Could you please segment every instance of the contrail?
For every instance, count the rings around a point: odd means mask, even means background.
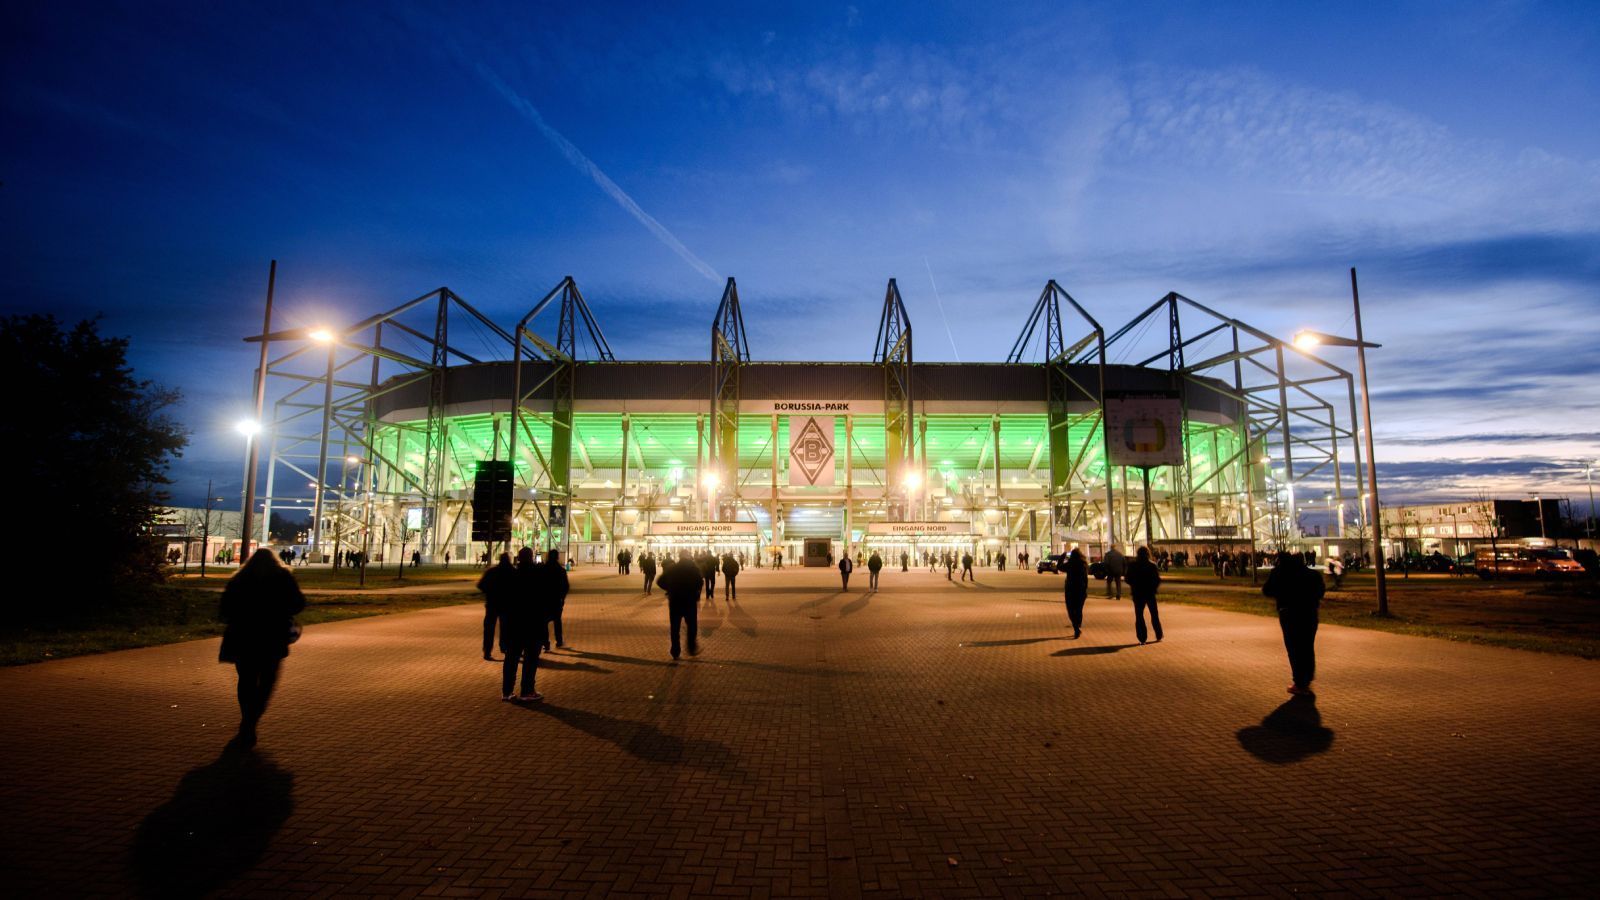
[[[509,103],[531,121],[573,166],[585,174],[617,203],[698,272],[716,284],[723,280],[716,270],[693,253],[663,225],[649,214],[581,151],[545,120],[533,104],[514,90],[481,62],[475,65],[478,73]]]
[[[944,311],[942,303],[927,256],[925,256],[924,260],[941,317],[957,363],[961,362],[949,323]]]

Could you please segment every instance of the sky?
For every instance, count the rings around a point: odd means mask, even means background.
[[[179,389],[192,444],[172,470],[174,500],[198,503],[207,477],[238,491],[243,447],[231,424],[248,411],[254,355],[241,337],[259,330],[268,259],[279,259],[277,313],[281,324],[349,323],[445,284],[507,327],[566,274],[577,279],[619,358],[701,358],[724,277],[736,275],[756,359],[870,359],[886,279],[896,277],[914,323],[918,360],[1003,361],[1046,280],[1054,278],[1111,330],[1173,290],[1272,333],[1351,332],[1349,267],[1358,268],[1373,390],[1374,427],[1386,500],[1545,493],[1588,507],[1582,463],[1600,458],[1600,26],[1592,4],[1530,2],[881,4],[229,4],[56,2],[7,4],[0,31],[0,312],[102,317],[103,331],[128,337],[137,374]]]

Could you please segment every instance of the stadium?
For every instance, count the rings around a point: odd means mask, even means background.
[[[445,287],[346,327],[271,331],[245,338],[263,344],[265,489],[253,498],[263,533],[273,510],[310,509],[312,558],[363,551],[372,559],[466,560],[506,546],[563,547],[578,562],[609,562],[618,552],[709,547],[769,563],[816,564],[870,547],[891,560],[945,552],[1042,556],[1070,545],[1268,548],[1302,544],[1301,512],[1312,507],[1333,516],[1326,539],[1358,538],[1365,527],[1355,486],[1348,490],[1340,466],[1360,467],[1352,375],[1309,352],[1173,292],[1110,333],[1054,280],[1045,285],[1004,362],[915,363],[912,324],[894,279],[886,286],[876,340],[858,362],[762,362],[751,356],[737,284],[731,277],[707,324],[708,354],[696,361],[617,360],[593,311],[569,276],[511,325],[496,323]],[[509,475],[504,497],[486,509],[484,473]]]

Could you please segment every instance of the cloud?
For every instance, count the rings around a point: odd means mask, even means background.
[[[708,280],[718,282],[723,280],[716,270],[693,253],[669,230],[652,216],[563,135],[546,121],[535,106],[480,62],[476,67],[478,74],[515,109],[531,121],[574,167],[587,176],[620,206],[642,224],[659,240]]]

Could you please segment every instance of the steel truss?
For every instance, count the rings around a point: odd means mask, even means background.
[[[1025,363],[1037,336],[1042,342],[1042,363],[1046,369],[1050,477],[1047,492],[1052,528],[1071,529],[1089,525],[1089,502],[1084,500],[1076,511],[1072,506],[1075,479],[1088,491],[1090,484],[1084,469],[1096,436],[1100,439],[1102,457],[1106,453],[1103,420],[1107,339],[1102,325],[1052,278],[1043,289],[1024,327],[1007,358],[1007,363]],[[1084,443],[1074,456],[1071,438],[1072,416],[1068,402],[1076,396],[1094,400],[1094,410],[1076,417],[1077,424],[1089,423],[1090,429]],[[1061,317],[1061,304],[1063,299],[1091,330],[1068,344]],[[1112,486],[1108,471],[1104,487],[1108,541],[1116,541]],[[1092,364],[1096,366],[1096,380],[1092,388],[1078,381],[1070,366]]]
[[[574,494],[571,475],[573,449],[576,444],[581,458],[587,455],[582,443],[575,440],[573,418],[576,371],[580,356],[579,342],[580,326],[595,359],[615,362],[615,356],[573,278],[567,275],[517,322],[512,336],[513,386],[508,452],[517,470],[528,469],[519,482],[530,490],[528,505],[551,543],[570,551]],[[553,344],[532,329],[533,321],[559,298],[557,338]],[[530,419],[544,420],[552,427],[548,450],[541,448],[528,423]],[[529,400],[542,392],[550,404],[548,416],[527,407]],[[548,362],[548,372],[525,372],[524,352],[528,359]],[[519,440],[526,438],[529,460],[518,458]],[[544,502],[533,499],[542,488]],[[591,514],[587,520],[592,524],[597,518]],[[533,385],[524,390],[525,381]]]
[[[370,550],[378,528],[385,544],[408,542],[402,504],[421,506],[423,522],[416,549],[431,559],[442,546],[447,513],[462,514],[465,503],[450,504],[449,473],[462,474],[442,412],[446,376],[453,362],[475,363],[502,358],[512,336],[445,286],[342,329],[293,329],[246,337],[248,343],[288,344],[292,349],[267,362],[264,373],[257,373],[274,399],[266,428],[269,445],[265,488],[262,501],[261,542],[267,543],[273,504],[304,503],[298,492],[278,494],[278,475],[304,477],[313,492],[310,546],[314,556],[350,549]],[[422,429],[410,428],[421,452],[406,454],[407,438],[398,436],[392,449],[379,443],[372,402],[378,397],[427,380],[429,409]],[[461,338],[475,338],[487,352],[468,352]],[[337,450],[338,477],[330,479],[330,451]],[[468,326],[452,344],[451,321]]]
[[[1185,465],[1162,476],[1172,509],[1171,522],[1162,520],[1155,509],[1137,511],[1140,518],[1153,517],[1166,538],[1186,537],[1180,509],[1192,509],[1196,495],[1211,494],[1219,524],[1225,505],[1236,510],[1237,524],[1252,540],[1282,547],[1299,537],[1294,511],[1297,489],[1302,495],[1331,478],[1330,504],[1347,500],[1339,460],[1339,443],[1349,441],[1353,460],[1359,469],[1360,455],[1353,427],[1339,425],[1334,403],[1312,391],[1313,386],[1343,381],[1352,424],[1355,420],[1354,380],[1349,372],[1246,323],[1172,291],[1139,314],[1105,341],[1108,348],[1121,342],[1131,348],[1160,316],[1166,327],[1166,345],[1135,364],[1142,367],[1164,362],[1184,400],[1187,423],[1189,391],[1203,389],[1238,402],[1241,413],[1230,427],[1237,431],[1239,448],[1224,459],[1212,461],[1209,474],[1196,481],[1193,468],[1199,448],[1189,446],[1194,436],[1185,433]],[[1213,348],[1219,341],[1223,347],[1194,362],[1193,354]],[[1281,475],[1272,469],[1272,460],[1282,460]],[[1290,361],[1306,373],[1298,375],[1289,368]],[[1364,514],[1357,510],[1358,527],[1364,527]]]
[[[912,325],[894,278],[887,284],[873,360],[882,367],[884,383],[884,497],[887,514],[903,520],[910,519],[919,490],[925,497],[926,450],[918,440],[912,379],[913,354]],[[907,476],[918,470],[917,451],[920,446],[923,451],[919,474],[914,485],[908,484]],[[923,518],[924,514],[918,509],[916,518]]]
[[[733,507],[742,504],[738,441],[741,366],[751,361],[735,278],[729,277],[711,325],[710,340],[711,377],[709,406],[712,418],[709,444],[710,470],[716,477],[715,483],[704,485],[708,500],[708,521],[718,520],[719,492]]]

